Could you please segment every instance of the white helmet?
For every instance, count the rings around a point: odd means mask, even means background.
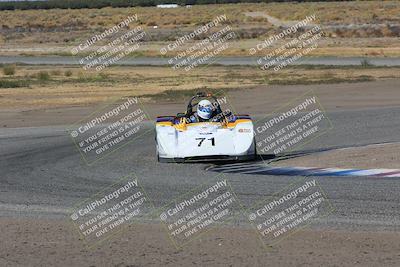
[[[211,102],[208,100],[204,99],[199,102],[197,108],[197,112],[198,116],[202,118],[203,119],[210,119],[213,112],[213,110]]]

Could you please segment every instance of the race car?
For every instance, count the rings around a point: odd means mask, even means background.
[[[220,102],[214,95],[201,92],[191,98],[189,102],[185,113],[179,113],[175,116],[161,116],[157,117],[156,126],[156,145],[157,157],[159,162],[175,162],[179,163],[191,161],[229,160],[242,161],[255,159],[256,153],[252,119],[247,115],[235,115],[228,109],[222,111]]]

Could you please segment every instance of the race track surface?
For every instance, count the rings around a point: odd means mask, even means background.
[[[71,208],[79,202],[90,197],[104,188],[112,184],[119,178],[131,173],[135,173],[157,209],[197,186],[214,182],[218,173],[206,171],[212,163],[198,164],[164,164],[156,162],[154,136],[153,131],[91,166],[85,164],[74,146],[64,126],[48,126],[44,127],[6,128],[0,129],[0,168],[1,172],[0,185],[0,216],[58,218],[69,220]],[[400,226],[400,184],[397,178],[333,177],[314,177],[325,191],[335,210],[326,218],[313,220],[312,228],[394,230]],[[310,143],[300,151],[317,151],[343,147],[361,146],[371,144],[400,141],[400,108],[375,108],[327,112],[334,126],[332,130]],[[295,179],[301,177],[287,176],[227,174],[227,177],[239,199],[246,208],[256,202],[281,190]],[[149,211],[143,220],[160,220]],[[153,124],[147,122],[146,127],[153,128]]]

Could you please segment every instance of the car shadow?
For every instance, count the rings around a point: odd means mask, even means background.
[[[329,147],[331,148],[312,149],[299,151],[295,151],[286,153],[278,154],[257,154],[256,158],[252,160],[248,160],[238,161],[233,160],[219,161],[211,160],[206,163],[209,163],[218,166],[239,163],[262,163],[260,162],[268,163],[280,161],[295,158],[301,157],[313,154],[318,153],[324,152],[336,149],[343,148],[341,147]]]

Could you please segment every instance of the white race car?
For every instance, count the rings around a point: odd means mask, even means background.
[[[161,116],[157,117],[156,126],[156,141],[157,157],[159,162],[180,162],[206,160],[237,160],[239,161],[255,159],[256,153],[252,119],[247,115],[234,115],[228,110],[223,112],[218,99],[210,94],[198,93],[189,100],[186,113],[178,113],[177,116]],[[208,103],[213,102],[213,116],[207,120],[196,121],[195,119],[200,110],[194,111],[201,99],[208,99]]]

